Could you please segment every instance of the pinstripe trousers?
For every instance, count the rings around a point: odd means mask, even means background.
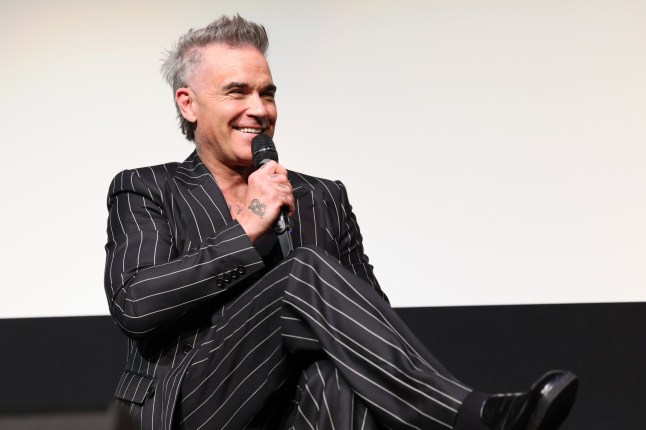
[[[470,390],[452,378],[443,366],[422,346],[385,301],[364,281],[356,277],[318,248],[305,247],[297,249],[285,260],[256,283],[223,307],[182,380],[175,421],[181,429],[301,428],[306,429],[396,428],[429,429],[452,428],[459,406]],[[259,405],[267,405],[264,411],[258,412]],[[305,369],[300,373],[293,371],[300,366]]]

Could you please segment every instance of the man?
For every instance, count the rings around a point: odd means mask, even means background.
[[[112,316],[129,338],[128,361],[115,396],[143,429],[337,428],[498,429],[555,429],[569,412],[576,390],[576,378],[569,372],[556,371],[547,374],[526,393],[493,396],[475,392],[454,378],[419,342],[388,305],[362,248],[362,238],[343,184],[288,171],[274,160],[254,169],[251,151],[251,139],[260,134],[273,137],[277,115],[274,97],[276,90],[265,56],[268,42],[264,28],[239,17],[222,17],[205,28],[186,33],[164,63],[164,74],[173,88],[182,131],[197,149],[186,161],[120,172],[111,183],[108,199],[109,214],[105,286]],[[272,229],[282,208],[289,212],[295,250],[284,259]]]

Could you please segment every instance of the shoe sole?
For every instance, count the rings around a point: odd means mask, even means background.
[[[533,413],[527,425],[527,430],[555,430],[564,421],[573,405],[575,399],[578,386],[578,378],[572,372],[565,372],[563,375],[551,382],[551,387],[548,393],[541,393]],[[548,374],[543,379],[553,377]]]

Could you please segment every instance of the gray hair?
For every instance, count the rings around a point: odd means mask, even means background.
[[[265,28],[261,25],[246,20],[239,15],[231,17],[224,15],[205,27],[197,30],[191,29],[179,38],[173,49],[166,52],[166,57],[161,68],[162,75],[172,88],[174,94],[180,88],[187,86],[187,80],[201,63],[202,57],[202,48],[212,44],[222,44],[232,48],[236,48],[250,46],[256,48],[265,56],[268,46],[268,38]],[[176,105],[181,131],[189,141],[194,141],[194,134],[197,124],[187,121],[182,115],[178,105]]]

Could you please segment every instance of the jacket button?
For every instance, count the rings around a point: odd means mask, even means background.
[[[147,391],[146,395],[148,398],[152,398],[153,397],[155,392],[155,388],[152,386],[150,386]]]
[[[240,264],[237,268],[237,272],[239,275],[243,275],[245,272],[245,267],[241,265]]]
[[[230,277],[229,273],[225,273],[223,277],[225,282],[227,283],[231,282],[231,275]]]
[[[232,279],[237,279],[239,275],[236,269],[232,269],[234,270],[229,271],[229,273]]]
[[[224,285],[224,281],[221,275],[219,275],[216,279],[216,286],[220,288],[222,288]]]

